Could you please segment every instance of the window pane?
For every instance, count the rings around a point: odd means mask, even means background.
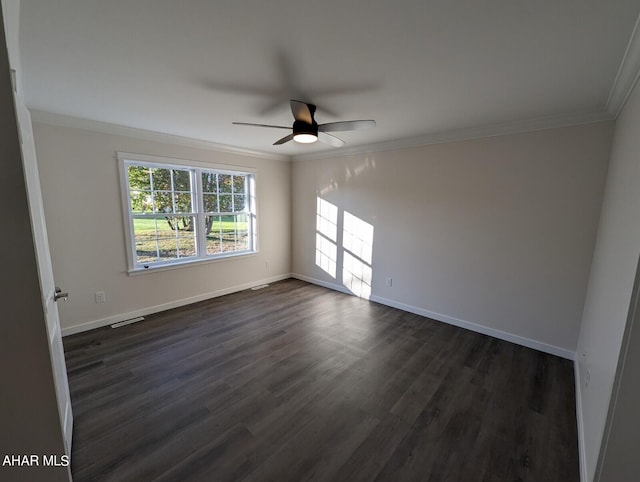
[[[238,251],[249,250],[249,230],[248,215],[237,215],[236,218],[236,250]]]
[[[133,222],[135,243],[136,247],[136,257],[138,263],[144,263],[156,261],[157,256],[157,247],[155,241],[155,232],[156,220],[152,219],[134,219]]]
[[[175,212],[182,213],[192,213],[191,200],[191,193],[178,193],[174,195],[175,207]]]
[[[174,190],[179,191],[187,191],[187,192],[191,190],[191,183],[190,174],[188,170],[173,170],[174,182]]]
[[[203,172],[201,176],[202,180],[202,187],[204,193],[213,193],[217,192],[217,174],[210,172]]]
[[[151,186],[150,182],[149,167],[129,165],[128,168],[129,192],[130,196],[130,210],[133,212],[150,212],[152,209],[152,205],[150,193]]]
[[[249,249],[249,221],[247,215],[233,215],[231,216],[206,216],[206,222],[208,231],[206,237],[207,255],[239,251],[244,251]]]
[[[170,260],[195,256],[195,239],[192,233],[178,232],[170,234],[175,234],[174,236],[160,237],[158,239],[159,251],[159,257],[158,261],[170,261]]]
[[[150,183],[149,168],[142,166],[128,165],[128,172],[129,184],[132,189],[149,191],[151,188]]]
[[[203,194],[203,198],[204,210],[206,212],[217,212],[218,210],[217,195],[215,194]]]
[[[245,184],[246,176],[233,176],[233,185],[234,193],[244,193],[245,191]]]
[[[151,168],[152,180],[152,186],[153,190],[171,190],[171,170],[167,169],[157,168]]]
[[[151,193],[148,191],[130,190],[130,208],[132,212],[137,213],[152,212],[153,209]]]
[[[206,216],[205,219],[206,247],[206,254],[209,255],[216,254],[222,252],[221,216]]]
[[[234,202],[233,211],[236,212],[240,212],[244,211],[245,207],[245,196],[243,195],[237,195],[237,194],[233,196]]]
[[[170,192],[154,192],[154,213],[173,213],[173,205],[172,196]]]
[[[219,192],[227,193],[231,193],[232,191],[232,177],[234,176],[224,174],[220,174],[218,177]]]
[[[194,231],[194,217],[190,216],[177,216],[173,217],[167,217],[167,224],[170,225],[171,229],[178,232],[183,231],[190,232]]]
[[[195,256],[195,233],[193,229],[194,218],[190,216],[181,217],[174,216],[163,219],[133,219],[137,263],[141,264],[157,262]]]
[[[253,214],[248,210],[252,205],[248,196],[249,182],[253,182],[252,176],[243,173],[221,172],[212,169],[204,170],[196,167],[165,165],[160,162],[140,161],[141,165],[135,165],[135,161],[124,161],[128,183],[128,201],[133,229],[133,238],[128,246],[134,246],[134,268],[149,264],[178,261],[183,258],[213,256],[221,254],[248,251],[252,245]],[[205,243],[201,246],[200,232],[204,232]],[[194,184],[195,175],[200,177],[200,181]],[[204,225],[194,225],[204,220]],[[202,185],[202,192],[195,191]]]
[[[219,197],[219,212],[231,212],[232,210],[232,195],[230,194],[220,194]]]

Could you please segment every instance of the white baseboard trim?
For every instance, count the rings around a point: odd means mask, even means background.
[[[475,323],[463,320],[392,300],[374,295],[370,295],[369,300],[375,302],[432,319],[507,341],[523,346],[571,360],[575,360],[575,352],[567,349],[535,340],[499,330]],[[327,282],[299,274],[293,273],[291,276],[297,279],[338,291],[352,295],[350,291],[343,286]]]
[[[68,327],[62,328],[61,333],[63,337],[74,334],[106,326],[141,316],[145,316],[170,309],[179,307],[198,302],[249,289],[253,287],[287,279],[292,277],[289,273],[280,275],[218,290],[213,292],[206,293],[145,308],[100,319],[90,321]]]
[[[313,284],[344,293],[347,294],[352,295],[354,294],[344,286],[309,277],[301,274],[293,273],[291,277]]]
[[[587,482],[586,450],[584,436],[584,421],[582,405],[580,368],[578,361],[578,353],[574,360],[575,397],[576,395],[576,415],[578,438],[578,450],[580,474],[580,482]]]
[[[134,318],[147,315],[248,289],[257,286],[286,279],[291,277],[346,294],[353,295],[346,287],[296,273],[280,275],[195,296],[115,315],[62,328],[62,336],[66,336],[128,320]],[[369,297],[371,301],[446,323],[490,336],[571,360],[575,360],[575,352],[559,347],[516,335],[475,323],[459,319],[374,295]],[[578,391],[576,395],[578,401]]]

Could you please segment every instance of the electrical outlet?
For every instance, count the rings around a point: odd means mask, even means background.
[[[585,386],[588,387],[590,383],[591,373],[590,369],[587,369],[585,379]]]
[[[391,277],[387,277],[385,281],[385,286],[388,287],[392,287],[392,284],[393,282]]]
[[[98,291],[97,293],[96,291],[94,295],[95,299],[95,303],[105,303],[106,299],[106,296],[104,291]]]

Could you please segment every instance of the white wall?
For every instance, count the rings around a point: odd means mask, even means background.
[[[640,134],[640,88],[636,87],[617,120],[605,193],[586,299],[578,348],[579,404],[581,411],[578,415],[582,428],[582,448],[587,480],[593,480],[621,344],[627,318],[637,262],[640,251]],[[589,387],[585,386],[587,370],[591,373]]]
[[[639,331],[640,321],[640,272],[637,268],[629,313],[624,334],[612,392],[604,434],[601,444],[601,449],[595,473],[595,480],[606,482],[625,482],[637,479],[640,472],[640,460],[638,456],[638,435],[640,431],[640,417],[638,417],[638,407],[640,407],[640,387],[638,383],[640,379],[640,335]]]
[[[338,287],[342,286],[342,249],[338,250],[338,267],[335,279],[316,265],[316,197],[320,197],[339,208],[338,224],[346,211],[373,226],[372,299],[572,358],[576,345],[604,186],[613,127],[610,122],[343,157],[294,162],[292,175],[293,209],[293,273],[304,279]],[[392,287],[385,287],[386,277],[392,277]]]
[[[70,333],[247,287],[267,281],[289,276],[290,270],[290,162],[274,160],[156,141],[39,122],[33,124],[55,277],[58,284],[70,292],[69,302],[59,304],[63,333]],[[127,275],[125,239],[116,151],[121,151],[199,161],[257,168],[258,221],[259,254],[134,276]],[[96,304],[94,298],[95,291],[106,291],[106,304]]]

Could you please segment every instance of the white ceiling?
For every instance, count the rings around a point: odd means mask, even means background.
[[[193,138],[270,153],[299,154],[336,149],[322,144],[272,146],[286,131],[231,125],[232,121],[292,125],[288,102],[292,98],[318,104],[318,123],[356,119],[376,119],[376,129],[337,134],[352,146],[508,124],[607,116],[607,103],[640,9],[640,0],[327,0],[314,2],[299,0],[21,0],[20,38],[25,96],[32,109]]]

